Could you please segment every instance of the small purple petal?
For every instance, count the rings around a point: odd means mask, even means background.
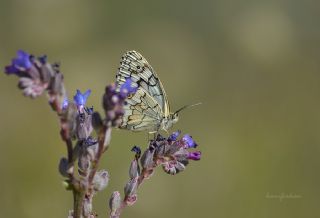
[[[197,151],[193,152],[189,152],[187,158],[193,160],[200,160],[201,158],[201,152],[200,151]]]
[[[69,104],[69,102],[67,98],[65,98],[62,104],[62,109],[67,109]]]
[[[132,78],[127,78],[125,82],[121,85],[120,90],[120,94],[125,95],[123,96],[127,96],[127,95],[135,93],[137,91],[138,87],[134,87],[132,86],[133,84],[132,80],[130,79]]]
[[[89,90],[88,90],[83,94],[78,90],[76,91],[76,95],[74,97],[74,102],[75,102],[77,106],[83,106],[85,105],[88,98],[91,92],[90,88]]]
[[[179,136],[181,133],[181,131],[179,130],[177,131],[172,133],[168,138],[169,141],[176,141]]]
[[[42,55],[44,56],[41,56],[38,58],[41,63],[42,64],[46,64],[47,62],[47,55]]]
[[[91,90],[89,88],[83,95],[83,96],[85,100],[86,101],[90,95],[91,94]]]
[[[182,141],[184,141],[186,144],[186,148],[193,148],[197,147],[197,145],[193,139],[189,134],[187,134],[183,136]]]
[[[22,50],[20,50],[17,52],[17,56],[16,58],[12,60],[12,64],[18,68],[30,69],[32,65],[32,63],[30,61],[30,55]]]
[[[84,142],[87,146],[91,146],[97,143],[98,141],[99,140],[92,138],[94,137],[89,136],[88,138],[84,140]]]
[[[20,71],[13,65],[8,65],[10,66],[6,66],[5,69],[5,73],[9,75],[10,74],[16,74]]]
[[[93,109],[93,105],[92,107],[88,107],[84,108],[87,113],[87,114],[92,115],[94,111]]]
[[[8,74],[17,74],[19,77],[19,71],[25,71],[31,68],[32,66],[32,64],[30,60],[30,55],[27,53],[21,50],[20,49],[17,53],[16,58],[12,59],[11,65],[5,67],[5,73]]]
[[[141,154],[141,150],[139,146],[134,146],[131,150],[131,151],[136,153],[137,154]]]

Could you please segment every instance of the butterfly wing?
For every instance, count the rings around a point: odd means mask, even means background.
[[[162,116],[168,117],[170,110],[168,101],[162,84],[155,72],[145,58],[139,53],[135,51],[128,51],[123,55],[121,60],[119,69],[116,77],[119,87],[126,81],[126,79],[130,77],[135,86],[140,88],[144,90],[149,96],[154,99],[161,109]]]
[[[121,123],[120,128],[135,131],[140,131],[147,130],[151,132],[159,129],[162,120],[161,113],[161,109],[158,103],[143,89],[140,86],[133,95],[128,96],[126,100],[126,104],[124,106],[125,113],[122,119]]]

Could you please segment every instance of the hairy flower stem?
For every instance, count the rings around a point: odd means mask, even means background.
[[[68,139],[66,140],[67,152],[69,165],[73,165],[73,149],[72,140],[70,139]]]
[[[92,168],[89,175],[88,179],[88,183],[90,187],[92,184],[93,179],[96,173],[98,168],[99,162],[103,153],[107,150],[108,146],[107,148],[106,141],[108,141],[109,143],[110,139],[106,140],[106,134],[107,130],[109,130],[107,126],[104,125],[101,129],[98,135],[98,142],[99,144],[97,153],[95,159],[92,164]]]
[[[99,132],[98,137],[98,144],[99,142],[98,150],[96,155],[95,160],[92,161],[92,167],[85,183],[79,184],[77,183],[80,181],[76,181],[73,175],[71,179],[73,179],[74,183],[73,187],[74,203],[74,209],[73,218],[82,218],[83,216],[83,203],[86,196],[91,199],[89,200],[91,201],[94,193],[93,188],[93,180],[97,172],[100,160],[102,156],[102,155],[106,150],[106,142],[109,142],[110,140],[106,140],[106,132],[112,129],[108,129],[108,127],[104,126],[103,126]],[[67,143],[67,148],[69,148],[70,143]],[[71,147],[72,149],[72,145],[71,143]]]
[[[73,218],[82,218],[83,207],[83,203],[85,195],[85,191],[84,190],[82,191],[78,191],[74,189],[73,191],[74,201],[74,209]]]
[[[143,183],[144,179],[148,177],[147,175],[151,174],[150,173],[148,170],[144,169],[143,169],[140,176],[139,175],[138,182],[138,187]]]
[[[71,138],[70,138],[68,129],[64,122],[66,122],[60,115],[61,113],[61,108],[57,99],[57,96],[53,95],[49,96],[53,99],[50,104],[53,109],[53,110],[57,112],[58,116],[60,116],[60,120],[61,131],[60,132],[62,140],[65,141],[66,144],[68,160],[69,167],[72,170],[68,172],[70,181],[73,186],[72,185],[73,197],[74,200],[73,205],[73,218],[82,218],[83,208],[83,203],[86,191],[82,188],[80,183],[79,182],[74,176],[74,172],[73,167],[74,169],[73,150],[73,144]]]
[[[128,201],[128,196],[125,196],[125,197],[121,203],[121,206],[117,209],[115,214],[113,215],[115,216],[110,215],[110,218],[119,218],[123,210],[128,206],[130,205],[126,202]],[[143,169],[139,177],[138,178],[138,186],[137,190],[143,182],[150,174],[150,170],[144,169]]]

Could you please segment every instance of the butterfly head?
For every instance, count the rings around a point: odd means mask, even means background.
[[[181,108],[175,112],[170,114],[169,117],[164,119],[163,122],[163,129],[165,130],[169,130],[173,125],[174,124],[178,122],[179,118],[179,113],[183,110],[187,108],[195,106],[200,104],[202,103],[196,103],[198,104],[188,105]]]
[[[167,124],[168,128],[166,129],[168,129],[172,127],[172,125],[178,122],[179,118],[179,117],[178,113],[171,113],[169,116],[169,118],[167,122]]]
[[[163,124],[163,130],[168,131],[173,125],[173,124],[177,123],[179,118],[178,113],[174,113],[170,114],[167,118],[164,118],[163,122],[162,126]]]
[[[171,119],[173,124],[177,122],[178,122],[179,118],[178,112],[177,114],[176,112],[170,115],[170,119]]]

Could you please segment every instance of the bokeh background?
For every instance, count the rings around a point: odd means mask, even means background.
[[[186,0],[138,1],[78,0],[45,0],[41,1],[23,0],[1,0],[0,5],[0,68],[8,64],[19,48],[37,55],[47,54],[51,62],[60,61],[69,95],[73,95],[76,88],[83,90],[90,88],[94,91],[87,102],[101,112],[101,98],[105,86],[114,80],[120,57],[125,51],[133,49],[139,51],[147,58],[162,80],[173,109],[200,101],[204,104],[183,112],[180,121],[174,128],[193,135],[203,153],[202,160],[189,165],[186,171],[176,176],[169,176],[160,169],[139,189],[138,203],[124,211],[123,217],[159,217],[280,218],[320,217],[320,177],[319,173],[320,159],[320,51],[319,2],[310,0],[263,0],[259,1],[241,0],[228,1],[224,0],[190,1]],[[72,194],[65,191],[61,183],[62,179],[57,170],[58,161],[65,153],[65,148],[59,136],[58,122],[54,113],[50,110],[45,97],[32,100],[23,97],[20,91],[16,88],[17,78],[3,74],[0,79],[0,135],[0,217],[48,218],[65,217],[72,206]],[[113,190],[122,190],[127,178],[127,171],[132,155],[130,149],[132,145],[146,146],[146,134],[118,130],[113,132],[111,147],[100,166],[109,170],[111,177],[110,186],[95,198],[94,209],[102,217],[106,217],[108,199]],[[276,197],[282,194],[294,196],[281,200]]]

